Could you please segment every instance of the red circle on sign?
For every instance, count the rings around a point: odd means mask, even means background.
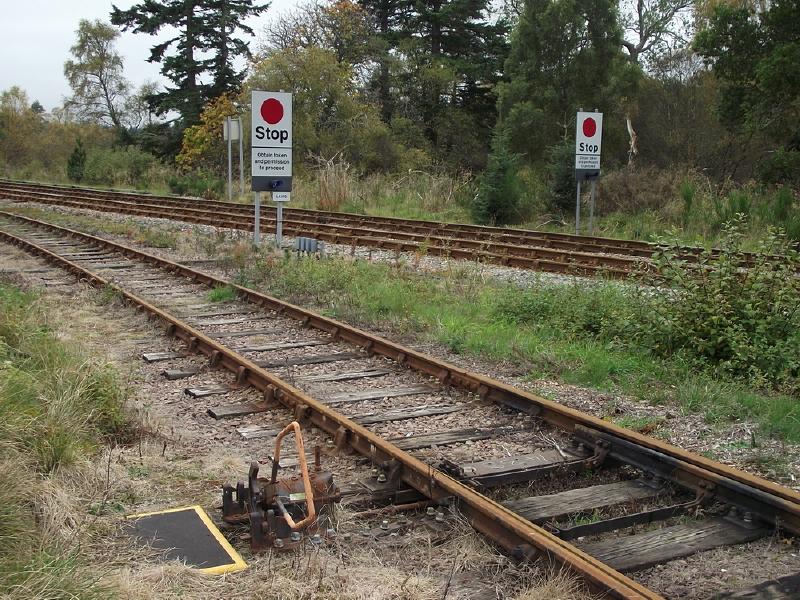
[[[273,125],[281,121],[284,115],[284,110],[281,102],[274,98],[269,98],[262,103],[260,110],[261,116],[268,124]]]
[[[583,134],[587,137],[592,137],[596,134],[597,130],[597,126],[596,122],[593,118],[589,117],[584,120],[582,126]]]

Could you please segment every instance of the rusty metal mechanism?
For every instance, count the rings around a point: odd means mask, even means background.
[[[258,478],[260,466],[255,460],[250,466],[247,486],[241,481],[235,487],[229,484],[223,485],[223,520],[231,524],[244,523],[249,520],[251,550],[258,552],[273,548],[280,550],[293,548],[302,543],[302,532],[313,533],[312,542],[321,542],[323,536],[316,532],[323,531],[325,536],[336,535],[329,526],[335,503],[341,499],[341,493],[334,483],[332,473],[322,470],[320,448],[314,447],[314,470],[309,472],[300,424],[294,420],[277,435],[271,478]],[[281,442],[286,435],[294,432],[300,473],[278,480],[280,464]]]

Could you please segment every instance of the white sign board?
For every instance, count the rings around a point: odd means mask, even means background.
[[[581,172],[592,171],[597,171],[599,176],[602,135],[602,126],[603,114],[598,112],[578,112],[576,122],[576,156],[575,167],[580,177]]]
[[[272,197],[273,202],[290,202],[290,192],[273,192]]]
[[[240,132],[240,121],[238,117],[236,118],[226,118],[226,120],[223,124],[223,137],[224,141],[228,141],[229,137],[231,141],[238,141],[241,135]],[[228,135],[230,130],[230,136]]]
[[[291,93],[252,91],[252,115],[251,160],[252,190],[257,191],[286,192],[291,191],[292,183],[292,97]]]

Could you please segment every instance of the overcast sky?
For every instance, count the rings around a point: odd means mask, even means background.
[[[81,19],[99,19],[108,22],[113,0],[0,0],[0,91],[17,84],[26,91],[31,101],[39,100],[47,111],[59,106],[70,91],[63,74],[63,64],[69,57],[69,48],[75,43],[75,32]],[[137,87],[147,80],[164,81],[159,73],[160,65],[148,63],[149,49],[156,41],[155,37],[127,32],[121,34],[116,46],[124,59],[126,77]],[[269,9],[259,17],[247,21],[257,35],[251,39],[251,48],[256,49],[255,43],[264,24],[276,15],[290,8],[299,0],[273,0]],[[132,0],[114,0],[114,4],[123,9],[137,3]]]

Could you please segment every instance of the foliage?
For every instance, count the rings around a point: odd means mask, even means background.
[[[551,207],[556,210],[569,212],[575,205],[576,184],[574,167],[575,161],[575,145],[570,141],[565,141],[554,145],[548,149],[547,175],[549,202]]]
[[[235,288],[225,285],[227,286],[218,286],[206,294],[206,297],[209,302],[216,303],[230,302],[236,299],[236,292]]]
[[[375,48],[372,38],[371,21],[370,15],[358,4],[349,0],[335,0],[329,3],[313,0],[298,5],[291,11],[281,14],[270,22],[264,31],[263,50],[265,54],[275,51],[315,47],[332,50],[335,54],[338,62],[351,65],[357,71],[371,59]]]
[[[236,115],[236,108],[230,95],[224,94],[205,105],[200,117],[200,123],[186,128],[183,133],[183,140],[181,152],[176,156],[176,162],[180,167],[200,169],[215,172],[221,175],[225,173],[225,144],[223,140],[223,129],[226,117]]]
[[[774,0],[768,9],[756,12],[752,8],[722,4],[716,7],[707,27],[698,33],[694,47],[713,68],[713,72],[723,83],[719,109],[722,120],[733,129],[764,130],[788,150],[800,150],[800,79],[797,66],[800,62],[800,39],[797,34],[800,21],[800,0]]]
[[[76,140],[75,146],[67,162],[67,175],[70,180],[75,182],[80,183],[84,177],[86,162],[86,152],[79,136]]]
[[[757,166],[757,172],[760,180],[768,184],[779,184],[781,183],[792,184],[800,188],[800,150],[791,150],[779,149],[768,157],[761,160]]]
[[[349,163],[360,170],[368,172],[382,168],[403,168],[402,149],[392,137],[389,128],[381,121],[374,107],[368,104],[355,90],[350,67],[338,62],[333,51],[311,47],[272,52],[268,57],[254,66],[252,75],[246,85],[253,89],[281,89],[293,92],[293,131],[294,155],[301,157],[321,157],[327,160],[339,154]]]
[[[800,280],[797,276],[800,265],[800,251],[788,244],[783,233],[771,231],[761,244],[745,272],[741,270],[742,258],[739,253],[741,235],[739,222],[734,221],[725,227],[725,235],[719,251],[704,251],[696,265],[678,258],[673,248],[660,252],[654,260],[659,272],[658,281],[666,288],[663,293],[650,295],[636,321],[636,334],[644,345],[660,356],[678,355],[701,368],[707,368],[761,385],[796,385],[800,374]]]
[[[505,81],[500,84],[498,106],[500,119],[498,126],[509,132],[512,151],[522,154],[529,163],[536,163],[544,159],[547,149],[560,140],[565,140],[574,128],[575,111],[578,107],[605,108],[612,103],[612,88],[625,78],[627,70],[620,51],[621,31],[616,19],[616,5],[609,0],[527,0],[517,27],[512,35],[510,53],[505,65]],[[608,137],[610,127],[606,127],[603,137]],[[608,139],[604,139],[604,150],[608,149]]]
[[[473,204],[472,211],[473,217],[478,223],[502,225],[513,222],[519,222],[523,219],[520,212],[521,196],[520,182],[517,176],[519,156],[510,151],[507,135],[500,133],[494,137],[491,153],[486,170],[481,178],[477,196]]]
[[[218,199],[223,197],[225,193],[226,181],[217,175],[200,170],[185,174],[175,174],[170,176],[167,180],[167,184],[171,192],[178,195],[198,197],[209,199]]]
[[[73,96],[65,104],[70,110],[74,110],[80,118],[112,126],[121,134],[124,129],[123,119],[125,118],[124,105],[130,92],[131,84],[124,78],[122,57],[113,46],[120,34],[117,30],[99,20],[91,21],[82,18],[76,33],[78,41],[69,49],[74,58],[64,62],[64,74],[73,92]]]
[[[85,171],[85,179],[86,183],[108,186],[133,187],[146,188],[156,180],[162,179],[161,166],[155,157],[133,146],[122,148],[114,148],[108,149],[98,148],[92,149],[87,153]]]
[[[156,35],[165,27],[176,27],[180,32],[178,36],[151,47],[150,62],[162,63],[161,73],[173,84],[163,92],[151,94],[150,101],[159,115],[173,110],[179,112],[186,127],[197,123],[203,106],[207,101],[223,94],[237,91],[245,74],[234,69],[234,62],[237,58],[250,56],[247,42],[233,34],[238,30],[251,36],[254,31],[244,23],[247,17],[258,15],[266,9],[268,5],[254,5],[252,0],[228,0],[221,2],[214,0],[170,0],[154,1],[148,0],[124,10],[114,7],[111,14],[111,22],[126,31]],[[168,49],[176,42],[176,54],[166,55]]]

